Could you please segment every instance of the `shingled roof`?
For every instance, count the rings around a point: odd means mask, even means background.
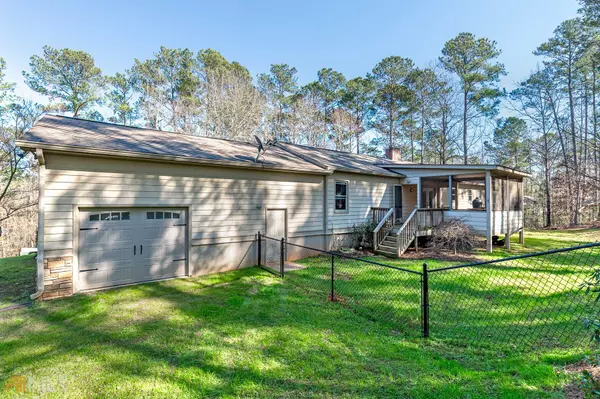
[[[17,143],[20,147],[27,149],[37,148],[74,151],[72,152],[103,153],[115,156],[130,156],[135,155],[139,157],[160,160],[198,161],[209,164],[251,167],[268,169],[324,173],[322,168],[295,156],[279,148],[270,148],[258,163],[254,162],[257,152],[256,145],[242,142],[204,137],[140,128],[53,115],[45,115],[30,129],[22,137]]]
[[[385,159],[336,151],[286,144],[279,144],[271,148],[255,162],[257,151],[256,144],[237,141],[182,134],[53,115],[45,115],[17,141],[17,145],[26,150],[38,148],[50,150],[76,152],[121,157],[132,157],[156,160],[190,162],[227,166],[268,169],[295,172],[326,174],[336,171],[395,176],[403,176],[375,165],[390,162]]]
[[[385,169],[385,165],[393,165],[400,166],[405,163],[397,161],[393,162],[385,158],[380,158],[363,154],[357,154],[321,148],[317,148],[286,143],[280,143],[278,146],[285,149],[302,158],[328,169],[343,172],[383,175],[388,175],[397,177],[404,175]]]

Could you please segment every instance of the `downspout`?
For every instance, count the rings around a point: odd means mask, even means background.
[[[39,178],[38,216],[37,251],[37,291],[29,297],[33,300],[39,299],[44,291],[44,221],[45,217],[44,213],[45,209],[44,203],[45,185],[45,160],[43,150],[37,147],[35,154],[39,164]]]

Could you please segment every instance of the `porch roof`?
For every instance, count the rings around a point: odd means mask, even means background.
[[[432,170],[440,170],[440,176],[446,174],[443,172],[450,170],[470,171],[474,173],[490,171],[497,175],[516,177],[531,177],[529,173],[513,168],[501,165],[487,164],[473,164],[467,165],[447,164],[443,165],[439,164],[379,164],[376,166],[400,172],[409,169],[413,170],[417,169]]]

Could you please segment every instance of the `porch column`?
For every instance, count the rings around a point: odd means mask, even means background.
[[[422,178],[420,177],[418,177],[417,186],[417,208],[419,209],[421,208],[421,204],[422,186]]]
[[[449,175],[448,178],[449,181],[448,186],[448,194],[449,198],[448,199],[448,203],[449,211],[452,211],[453,209],[453,203],[452,199],[453,195],[453,180],[452,175]]]
[[[524,210],[524,180],[520,180],[522,181],[519,184],[520,189],[519,192],[520,198],[521,228],[519,234],[519,242],[520,244],[524,244],[524,223],[525,219]]]
[[[511,200],[510,193],[510,183],[509,178],[507,175],[504,183],[506,188],[505,191],[505,210],[503,211],[506,222],[505,243],[505,248],[510,249],[510,238],[511,234],[510,215],[510,204],[511,206],[510,198]]]
[[[459,210],[458,202],[459,200],[459,182],[457,181],[455,185],[456,189],[456,194],[454,200],[454,209]]]
[[[489,170],[485,172],[485,193],[486,197],[485,201],[486,207],[486,228],[487,250],[490,254],[493,250],[492,241],[492,234],[491,211],[491,173]]]

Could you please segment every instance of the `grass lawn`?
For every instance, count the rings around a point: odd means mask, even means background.
[[[563,398],[563,387],[576,377],[564,372],[564,366],[582,359],[582,350],[569,348],[522,351],[474,346],[436,338],[426,341],[404,333],[401,325],[389,321],[374,321],[339,303],[331,303],[316,295],[309,295],[291,278],[282,281],[257,268],[252,268],[223,274],[146,284],[39,303],[29,308],[0,313],[0,385],[14,374],[28,377],[31,398],[45,390],[45,397],[65,398],[138,397],[287,397],[291,398],[374,397],[446,398],[453,397]],[[544,248],[547,240],[555,240],[563,246],[582,241],[593,241],[597,230],[584,232],[588,237],[560,232],[527,233],[527,249],[516,245],[513,252]],[[26,263],[28,258],[13,259],[7,262]],[[6,394],[5,397],[28,397],[21,394]]]
[[[0,259],[0,276],[3,276],[0,280],[0,308],[10,305],[27,302],[30,300],[29,295],[35,292],[36,261],[34,255],[23,256]]]
[[[580,288],[594,266],[600,266],[600,247],[509,261],[491,265],[484,265],[429,273],[430,337],[496,349],[503,347],[507,350],[561,346],[566,348],[588,344],[590,333],[584,326],[584,317],[593,313],[594,295],[586,295]],[[341,257],[335,257],[335,296],[338,301],[373,320],[390,324],[406,336],[419,336],[421,332],[421,275],[375,265]],[[469,262],[494,259],[536,251],[575,245],[599,236],[598,230],[580,230],[579,233],[550,231],[530,232],[526,245],[513,244],[511,250],[495,249],[494,255],[479,250]],[[306,269],[287,273],[286,278],[306,292],[321,298],[327,298],[331,291],[331,256],[319,254],[313,251],[304,251],[300,262]],[[422,271],[422,263],[427,263],[430,271],[459,263],[429,259],[402,259],[392,260],[381,257],[371,257],[366,259],[414,271]]]

